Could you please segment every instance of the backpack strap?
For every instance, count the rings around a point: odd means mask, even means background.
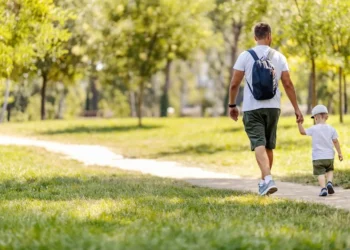
[[[253,96],[253,92],[251,87],[247,79],[246,78],[246,82],[248,86],[250,91],[252,94]]]
[[[253,49],[250,49],[246,51],[249,52],[252,57],[253,57],[254,61],[260,60],[259,59],[256,53]],[[246,80],[247,84],[251,93],[253,94],[252,88],[249,83],[247,79]]]
[[[253,49],[248,49],[250,50],[247,50],[251,55],[255,61],[259,60],[259,59],[257,55]]]

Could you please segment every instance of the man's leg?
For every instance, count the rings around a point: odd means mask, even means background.
[[[266,122],[266,110],[262,109],[261,110],[257,110],[245,112],[243,118],[244,126],[251,143],[251,149],[255,152],[256,160],[261,171],[262,179],[259,183],[259,194],[262,195],[271,194],[277,191],[277,188],[272,180],[272,177],[270,173],[270,163],[269,156],[266,149]],[[272,148],[271,146],[267,148]]]
[[[274,156],[273,155],[273,149],[274,149],[276,145],[277,131],[277,127],[280,113],[280,109],[267,109],[266,112],[267,113],[266,118],[266,127],[265,131],[267,144],[266,142],[266,150],[269,160],[269,164],[270,170],[272,169]]]
[[[256,159],[262,174],[262,181],[259,184],[259,194],[262,195],[267,195],[275,193],[278,190],[272,178],[270,171],[270,162],[268,154],[266,149],[265,146],[259,146],[255,148],[255,151]]]
[[[270,171],[270,163],[269,156],[265,147],[266,146],[259,146],[255,148],[255,154],[257,162],[261,171],[262,177],[262,179],[271,174]]]
[[[270,171],[272,169],[273,161],[273,150],[271,149],[266,149],[267,154],[269,159],[269,163]]]

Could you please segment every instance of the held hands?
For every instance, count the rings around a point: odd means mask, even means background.
[[[303,116],[300,110],[296,110],[295,112],[296,118],[296,122],[302,124],[303,124],[304,120]]]
[[[339,160],[342,161],[343,161],[343,157],[342,154],[338,154]]]
[[[229,110],[229,114],[231,118],[235,121],[238,121],[239,111],[237,107],[233,107],[235,108],[230,108]]]

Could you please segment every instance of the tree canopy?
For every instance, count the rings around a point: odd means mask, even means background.
[[[265,0],[207,0],[191,1],[161,0],[148,1],[140,0],[130,1],[94,0],[9,0],[0,2],[0,78],[3,83],[2,114],[14,111],[14,118],[19,113],[33,112],[31,107],[41,103],[36,109],[43,119],[47,118],[64,117],[64,106],[68,107],[70,101],[75,108],[74,114],[123,116],[138,114],[140,126],[142,116],[167,116],[169,107],[177,107],[176,114],[186,115],[186,111],[200,107],[201,115],[225,114],[227,89],[233,66],[239,52],[254,46],[253,27],[258,21],[266,21],[272,25],[273,46],[286,55],[298,88],[299,102],[308,106],[308,112],[317,103],[324,102],[334,112],[342,113],[347,110],[347,98],[346,77],[349,71],[349,51],[350,32],[348,11],[349,1],[313,0],[294,0],[269,2]],[[20,102],[16,96],[26,96],[26,102]],[[32,114],[25,117],[37,117]]]

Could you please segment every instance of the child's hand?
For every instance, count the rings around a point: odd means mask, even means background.
[[[343,157],[342,154],[339,154],[338,156],[340,161],[343,161]]]

